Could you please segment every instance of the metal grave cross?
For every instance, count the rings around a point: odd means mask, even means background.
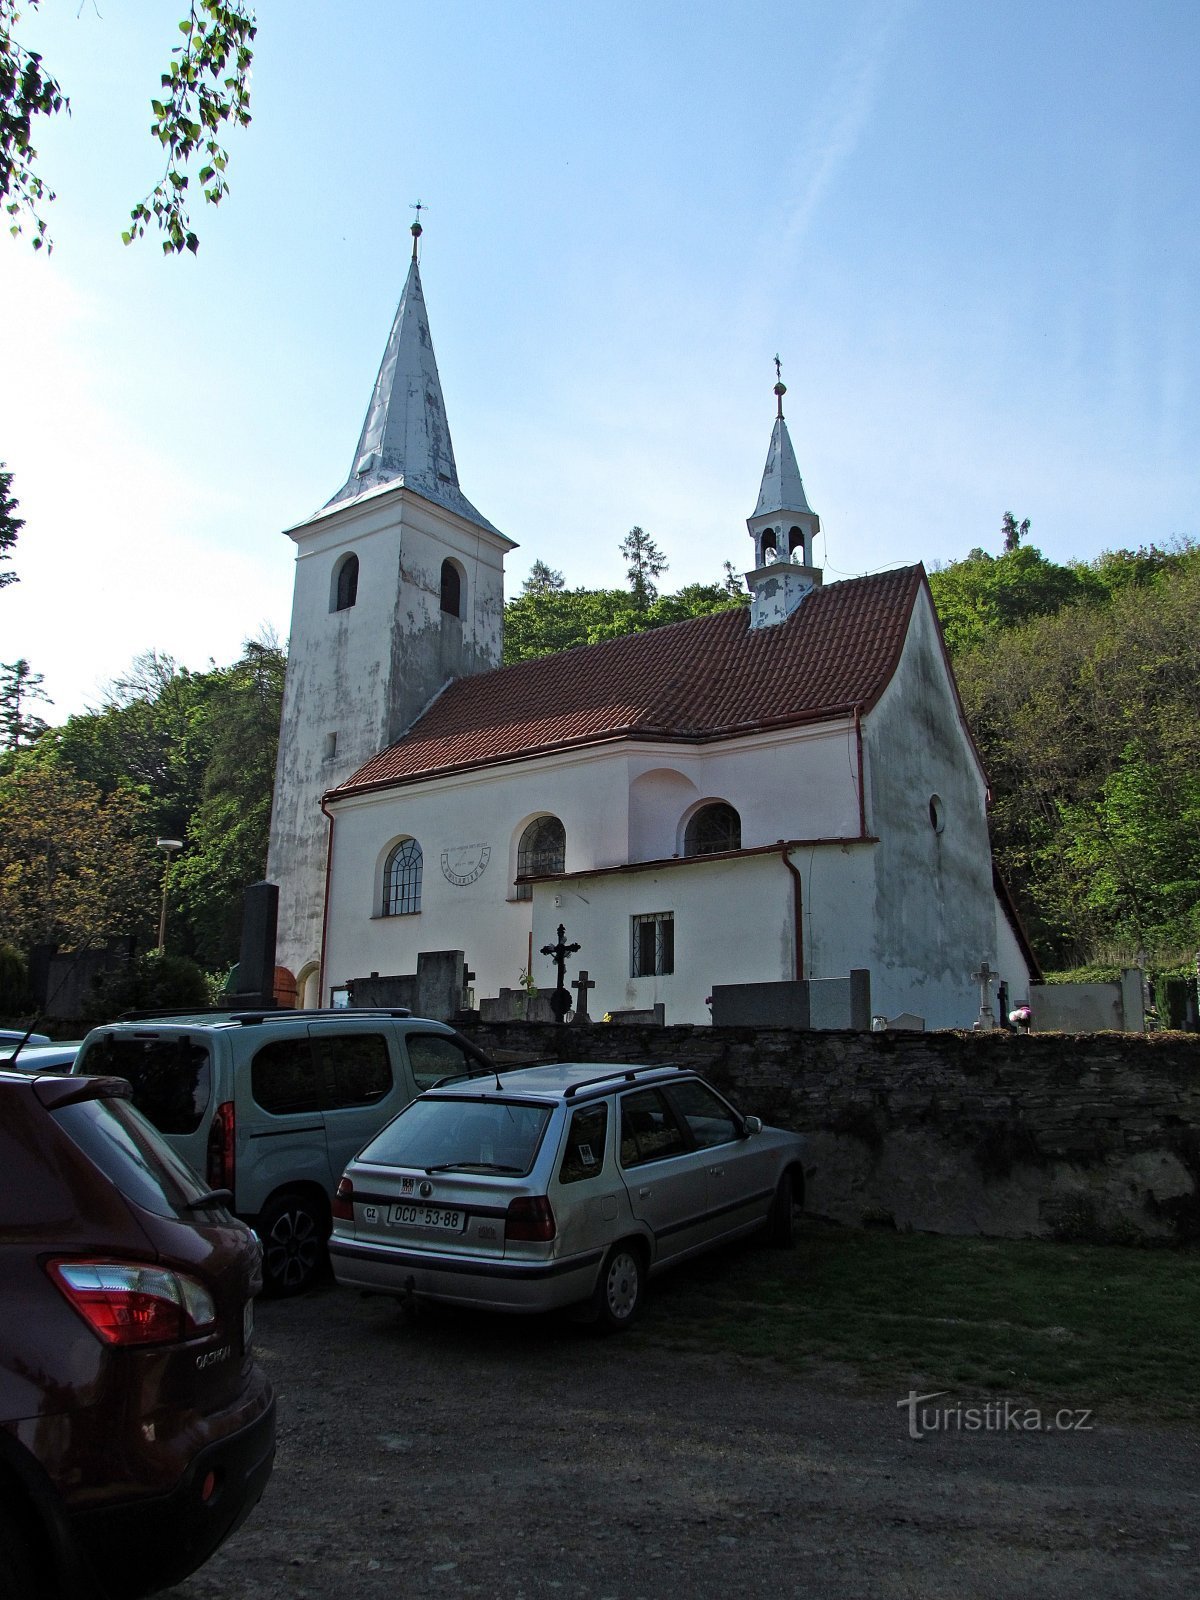
[[[565,964],[567,956],[578,952],[581,948],[578,943],[567,944],[565,940],[565,926],[559,923],[557,930],[557,944],[541,947],[541,953],[553,958],[555,962],[557,982],[556,987],[549,998],[551,1008],[560,1023],[564,1021],[567,1013],[571,1008],[571,1000],[565,985]]]

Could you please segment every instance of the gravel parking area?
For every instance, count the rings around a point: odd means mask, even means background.
[[[797,1378],[770,1365],[671,1351],[671,1279],[657,1287],[645,1323],[628,1336],[608,1339],[559,1320],[524,1321],[428,1309],[409,1324],[392,1303],[327,1286],[303,1300],[260,1303],[258,1345],[279,1396],[279,1455],[267,1496],[239,1535],[190,1581],[169,1592],[175,1600],[394,1599],[427,1596],[577,1597],[588,1600],[687,1595],[690,1600],[801,1593],[819,1597],[1085,1596],[1089,1599],[1195,1595],[1200,1576],[1200,1431],[1093,1420],[1092,1432],[1032,1432],[983,1426],[911,1438],[902,1395],[872,1395],[840,1371]]]

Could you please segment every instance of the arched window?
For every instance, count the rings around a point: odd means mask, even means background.
[[[517,863],[517,877],[540,876],[565,871],[565,828],[557,817],[547,815],[535,819],[525,829],[518,844]],[[532,886],[527,883],[517,883],[516,899],[532,899]]]
[[[741,849],[741,830],[739,813],[725,802],[714,802],[700,808],[689,820],[685,831],[684,854],[691,857]]]
[[[389,853],[384,869],[382,915],[394,916],[418,913],[421,906],[422,851],[415,839],[407,838],[396,844]]]
[[[788,547],[789,555],[794,557],[796,550],[800,550],[802,564],[806,555],[804,535],[803,531],[799,526],[794,526],[789,530],[788,541]]]
[[[341,561],[335,571],[331,610],[340,611],[352,608],[356,603],[359,572],[359,562],[356,554],[348,553]]]
[[[462,580],[459,569],[450,559],[443,561],[441,571],[441,611],[457,617],[461,617]]]

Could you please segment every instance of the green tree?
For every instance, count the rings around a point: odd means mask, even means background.
[[[98,789],[34,751],[0,778],[0,941],[25,949],[46,941],[68,949],[84,948],[117,936],[144,934],[152,927],[160,872],[143,804],[137,794],[124,789],[105,798]]]
[[[32,672],[28,661],[23,658],[11,664],[0,664],[0,747],[11,752],[34,743],[48,730],[46,722],[26,709],[30,701],[52,703],[42,689],[43,675]]]
[[[173,875],[173,891],[190,936],[190,946],[197,957],[209,970],[229,966],[239,955],[243,889],[265,876],[273,786],[286,664],[284,653],[273,640],[248,641],[238,662],[225,671],[204,712],[210,743],[201,796],[185,830],[187,847]]]
[[[620,549],[627,562],[627,576],[637,612],[645,612],[657,597],[658,592],[655,580],[667,569],[668,564],[665,557],[653,539],[639,526],[635,525],[621,543]]]
[[[0,462],[0,561],[9,561],[20,530],[24,525],[24,520],[15,515],[19,503],[12,494],[12,475]],[[0,588],[19,580],[14,571],[2,571],[0,575]]]
[[[161,78],[162,98],[152,100],[151,132],[166,152],[163,176],[147,196],[132,208],[126,243],[142,235],[152,223],[161,231],[164,252],[197,251],[199,242],[189,220],[189,184],[194,174],[205,203],[217,205],[227,192],[225,128],[249,125],[249,78],[257,23],[245,0],[193,0],[178,28],[183,36]],[[14,37],[21,14],[17,0],[0,0],[0,189],[14,236],[31,224],[33,248],[52,248],[41,209],[56,198],[38,172],[38,153],[32,141],[34,119],[69,109],[69,101],[58,82],[46,71],[40,54]],[[40,0],[25,0],[30,11]]]

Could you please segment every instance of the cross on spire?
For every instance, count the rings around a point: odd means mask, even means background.
[[[419,200],[409,207],[415,211],[416,216],[410,230],[413,238],[412,255],[413,262],[417,261],[418,240],[424,230],[420,220],[420,212],[427,207]]]

